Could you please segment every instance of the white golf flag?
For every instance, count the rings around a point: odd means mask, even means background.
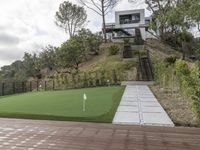
[[[84,92],[83,99],[86,100],[87,100],[87,97],[85,93]]]

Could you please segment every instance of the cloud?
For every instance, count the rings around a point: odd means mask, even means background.
[[[21,56],[19,52],[19,49],[16,49],[16,47],[11,47],[9,48],[0,48],[1,55],[0,56],[0,60],[3,61],[13,61],[13,60],[17,58],[15,57],[19,58],[21,57]]]
[[[55,14],[59,7],[59,5],[65,0],[5,0],[0,2],[1,9],[0,10],[0,19],[1,17],[0,26],[0,67],[4,65],[12,62],[23,57],[24,52],[29,52],[31,53],[40,51],[44,47],[49,44],[56,46],[58,46],[70,37],[60,28],[55,25]],[[87,28],[91,29],[93,32],[100,31],[102,26],[102,18],[91,10],[87,10],[88,18],[89,22]],[[134,7],[132,4],[128,3],[128,0],[122,0],[120,4],[116,8],[116,10],[122,9],[126,9],[128,8],[133,9]],[[110,22],[114,21],[114,15],[113,11],[106,17],[106,21]],[[74,3],[78,2],[75,0],[68,0]]]
[[[9,45],[15,45],[19,44],[19,38],[15,36],[4,33],[0,33],[0,45],[8,44]]]

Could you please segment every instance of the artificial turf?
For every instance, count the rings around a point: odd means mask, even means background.
[[[4,97],[0,98],[0,117],[22,118],[35,119],[60,120],[82,121],[105,122],[111,122],[115,113],[121,98],[124,88],[119,86],[114,86],[112,87],[88,88],[71,90],[59,91],[35,92],[17,95]],[[85,92],[87,96],[86,105],[86,111],[84,112],[82,108],[83,104],[83,95]]]

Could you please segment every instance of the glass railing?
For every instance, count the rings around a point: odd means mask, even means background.
[[[120,20],[120,24],[128,24],[139,23],[141,21],[139,20]]]

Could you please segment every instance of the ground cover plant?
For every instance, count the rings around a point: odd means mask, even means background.
[[[200,124],[200,97],[199,93],[200,81],[200,73],[199,62],[190,63],[186,61],[182,60],[177,60],[174,62],[168,61],[164,60],[166,61],[153,62],[155,63],[155,78],[157,85],[158,86],[153,86],[151,87],[158,99],[161,103],[172,119],[173,121],[176,125],[191,126],[199,126]]]
[[[114,86],[110,87],[90,88],[81,89],[69,90],[58,91],[36,92],[10,96],[0,97],[0,117],[22,118],[39,119],[61,120],[80,121],[106,122],[112,122],[115,113],[121,98],[124,88],[119,86]],[[86,111],[84,112],[82,108],[83,106],[83,94],[86,93],[88,99],[86,101]]]

